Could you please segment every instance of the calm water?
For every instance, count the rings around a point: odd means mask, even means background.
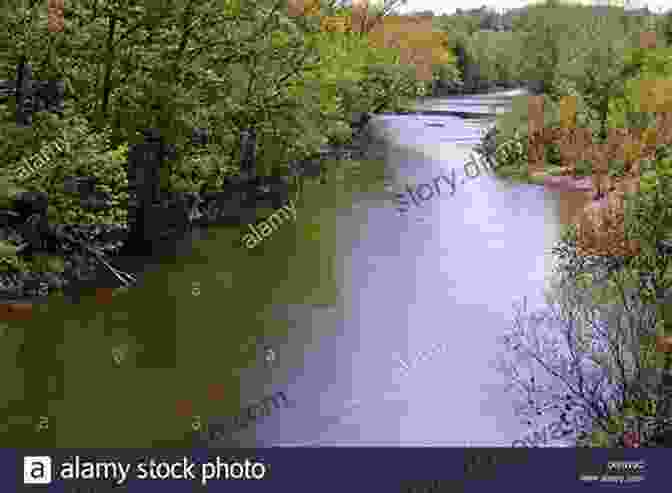
[[[550,250],[559,235],[562,220],[569,220],[584,196],[553,193],[536,186],[505,184],[486,174],[465,180],[463,165],[487,122],[474,123],[447,116],[386,116],[379,117],[373,126],[387,141],[386,167],[393,174],[387,192],[402,191],[406,184],[430,183],[433,178],[457,168],[458,183],[455,195],[431,199],[400,217],[391,198],[371,193],[357,194],[352,206],[340,210],[336,228],[339,233],[335,263],[342,295],[338,304],[330,309],[302,306],[278,307],[277,316],[291,321],[297,327],[313,327],[312,334],[329,334],[318,340],[288,342],[278,350],[280,360],[275,369],[251,371],[240,380],[251,382],[242,392],[259,396],[282,390],[296,402],[293,409],[279,410],[258,424],[236,434],[232,445],[457,445],[508,446],[527,431],[512,414],[511,398],[502,391],[503,381],[490,365],[498,350],[495,339],[508,324],[512,314],[512,303],[526,296],[534,303],[542,300],[541,292],[553,267]],[[433,102],[441,110],[452,107],[448,100]],[[478,97],[462,103],[477,107]]]
[[[0,431],[12,443],[70,446],[155,446],[189,439],[193,422],[216,421],[281,390],[295,403],[211,446],[303,444],[346,445],[508,445],[527,431],[512,414],[511,398],[502,391],[502,377],[490,366],[498,349],[495,340],[512,317],[512,303],[526,296],[537,302],[552,268],[551,247],[582,197],[569,198],[536,186],[506,184],[487,174],[465,180],[462,166],[488,121],[468,122],[455,117],[434,115],[404,116],[382,115],[374,120],[373,131],[384,143],[377,146],[386,159],[345,170],[343,179],[308,186],[297,208],[297,223],[286,223],[252,251],[238,246],[243,230],[223,227],[196,232],[172,254],[147,264],[140,286],[115,296],[113,303],[103,306],[87,295],[77,304],[54,300],[38,309],[32,322],[6,326],[0,333],[4,416],[9,425]],[[437,196],[399,216],[391,194],[449,172],[456,167],[458,182],[455,195]],[[470,112],[488,111],[496,97],[423,100],[423,108],[469,107]],[[34,431],[41,415],[48,417],[47,430]],[[265,361],[264,346],[273,348],[275,360]]]

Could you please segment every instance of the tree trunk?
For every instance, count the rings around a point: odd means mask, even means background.
[[[107,110],[109,103],[109,98],[112,90],[111,81],[114,59],[114,37],[118,18],[114,15],[109,22],[108,38],[107,40],[106,53],[105,72],[103,85],[100,115],[100,120],[101,124],[107,119]]]

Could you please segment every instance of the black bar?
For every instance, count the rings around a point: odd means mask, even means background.
[[[13,96],[17,97],[17,124],[21,126],[30,126],[32,122],[32,114],[41,111],[46,111],[62,115],[64,108],[64,101],[65,85],[63,80],[55,80],[37,81],[32,79],[32,70],[29,64],[24,59],[17,67],[17,80],[0,80],[0,98],[8,98]]]
[[[32,69],[24,56],[17,67],[16,104],[16,122],[18,127],[28,127],[32,125],[32,114],[34,106],[32,80]]]

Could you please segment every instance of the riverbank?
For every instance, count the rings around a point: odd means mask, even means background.
[[[265,419],[232,437],[233,445],[259,446],[321,439],[331,444],[372,445],[506,446],[525,433],[511,410],[511,398],[492,387],[499,379],[485,362],[495,356],[494,338],[509,321],[511,298],[535,293],[543,286],[544,266],[550,266],[550,244],[539,235],[529,237],[529,230],[557,230],[554,218],[523,214],[527,210],[542,210],[552,199],[526,190],[517,198],[490,175],[484,175],[447,201],[433,201],[421,221],[401,219],[395,215],[390,191],[407,183],[419,183],[435,175],[441,164],[426,154],[462,167],[470,151],[463,141],[479,134],[457,118],[432,118],[427,121],[445,120],[446,127],[426,127],[421,119],[400,116],[375,118],[373,129],[392,129],[399,139],[380,148],[386,163],[341,161],[330,167],[326,184],[308,179],[295,223],[285,225],[253,250],[242,248],[239,228],[230,226],[195,227],[179,252],[144,268],[138,287],[116,296],[113,303],[99,305],[93,296],[85,296],[77,307],[53,299],[45,311],[36,306],[32,323],[11,324],[1,347],[6,385],[3,420],[11,423],[20,416],[49,416],[49,431],[35,434],[34,427],[13,424],[3,435],[4,443],[28,446],[105,447],[189,446],[195,416],[211,424],[281,390],[301,405]],[[394,354],[414,355],[434,346],[446,349],[403,376],[395,374]],[[355,397],[365,403],[340,424],[327,424],[324,419]],[[259,360],[263,343],[272,346],[278,356],[271,369]],[[461,394],[461,406],[451,406],[449,395],[437,391],[446,381]],[[498,272],[494,279],[479,279],[464,258],[479,258],[479,272]],[[176,413],[177,402],[192,402],[190,415]],[[212,399],[207,390],[214,383],[226,390]],[[467,384],[450,375],[471,374]],[[123,348],[124,358],[114,359],[116,348]],[[461,426],[468,419],[477,419],[472,428]],[[441,137],[456,137],[457,143],[441,142]],[[480,327],[479,331],[459,331],[463,326]],[[428,149],[409,152],[424,141]]]
[[[469,96],[475,96],[489,94],[500,93],[514,89],[523,88],[526,90],[534,89],[533,85],[529,84],[522,84],[518,81],[502,82],[482,81],[479,83],[466,85],[464,84],[457,84],[442,86],[436,84],[431,93],[431,97],[442,98]]]
[[[105,279],[106,269],[96,257],[85,253],[77,243],[64,240],[58,246],[59,254],[34,253],[21,257],[32,266],[44,257],[44,270],[36,271],[14,269],[4,264],[5,270],[0,273],[0,299],[5,303],[27,303],[46,297],[55,292],[69,292],[74,286],[97,280]],[[54,225],[53,229],[88,246],[110,260],[115,258],[120,250],[127,235],[127,227],[123,225],[101,225]],[[6,240],[18,244],[23,244],[26,238],[11,228],[5,226],[0,229],[0,235]]]
[[[61,268],[45,272],[17,269],[15,265],[5,266],[5,270],[0,273],[0,299],[6,303],[31,303],[55,293],[60,293],[76,299],[76,292],[83,287],[103,287],[107,288],[126,287],[127,283],[114,271],[124,272],[113,266],[119,262],[126,265],[123,254],[128,236],[128,226],[124,224],[100,224],[92,225],[58,224],[50,227],[59,238],[57,245],[51,244],[60,252],[50,257],[62,257]],[[241,203],[234,203],[229,192],[191,192],[187,194],[166,194],[160,207],[165,211],[178,202],[189,204],[183,212],[188,215],[189,227],[207,228],[219,224],[245,224],[253,222],[272,205],[265,198],[265,194],[276,191],[265,185],[260,185],[257,190],[259,202],[256,208],[243,207]],[[372,116],[364,113],[354,124],[355,130],[351,143],[339,146],[326,146],[312,159],[292,169],[294,181],[314,178],[326,179],[324,163],[329,160],[359,160],[365,157],[365,150],[372,138],[368,123]],[[0,239],[19,245],[24,244],[28,238],[23,231],[6,225],[0,227]],[[292,186],[291,179],[274,182],[282,189],[281,194],[286,194]],[[438,114],[442,112],[418,111],[410,109],[393,114]],[[100,257],[88,254],[82,246],[100,253]],[[167,242],[179,241],[179,237],[166,239]],[[33,258],[33,254],[18,259],[26,258],[30,262]]]
[[[384,163],[367,159],[378,151],[375,142],[366,151],[366,160],[326,160],[327,183],[307,177],[297,208],[297,222],[288,223],[252,250],[240,244],[242,226],[217,224],[195,227],[174,242],[166,242],[166,254],[141,257],[115,255],[112,264],[137,275],[138,283],[131,289],[114,289],[114,296],[98,297],[94,287],[106,284],[99,278],[80,290],[77,303],[58,295],[33,300],[31,319],[8,321],[1,327],[0,364],[6,382],[1,420],[12,426],[0,429],[3,443],[38,447],[97,446],[126,447],[171,446],[192,447],[193,416],[201,416],[204,422],[216,422],[216,417],[234,415],[244,407],[278,391],[290,392],[281,385],[266,389],[270,377],[282,371],[282,365],[297,366],[309,347],[320,344],[333,330],[320,315],[334,317],[333,313],[320,308],[308,324],[301,315],[277,316],[282,307],[338,306],[348,268],[343,263],[343,246],[357,238],[356,224],[344,229],[343,220],[363,196],[382,196]],[[35,434],[34,426],[23,425],[13,418],[48,416],[49,430]],[[272,346],[278,355],[272,369],[259,363],[258,352],[264,343]],[[186,401],[193,403],[193,411],[187,416],[177,413],[177,404]],[[227,391],[212,399],[207,388],[216,383]],[[241,377],[249,372],[259,376],[252,383]],[[284,420],[291,411],[277,417]]]
[[[128,262],[127,256],[128,224],[49,224],[47,229],[35,231],[20,225],[0,224],[0,239],[10,245],[26,245],[36,233],[43,247],[48,243],[49,251],[21,252],[11,261],[5,257],[0,260],[0,304],[29,304],[43,301],[52,294],[63,295],[72,300],[79,299],[79,290],[90,288],[123,289],[130,285],[129,276],[140,274],[137,269],[126,272],[116,266],[134,264],[140,268],[138,260]],[[290,196],[297,197],[304,181],[316,178],[326,180],[329,174],[324,163],[335,161],[356,161],[366,158],[366,148],[371,139],[367,125],[370,117],[364,116],[354,123],[355,131],[351,142],[344,145],[325,146],[312,158],[293,167],[291,178],[261,179],[255,189],[254,207],[247,206],[240,195],[229,190],[163,194],[161,205],[156,208],[166,214],[186,216],[186,230],[169,232],[157,247],[158,255],[174,250],[167,243],[174,244],[189,236],[192,228],[206,229],[218,225],[243,225],[253,223],[280,202],[286,201]],[[30,269],[45,257],[44,271]],[[243,189],[246,185],[231,182],[230,186]],[[175,223],[179,225],[181,218],[176,218]]]
[[[626,152],[635,150],[638,154],[629,153],[625,164],[613,158],[620,153],[610,145],[609,153],[600,147],[586,149],[583,160],[573,160],[560,154],[561,150],[547,143],[534,150],[527,144],[525,102],[521,103],[517,117],[498,121],[507,136],[513,136],[504,142],[499,139],[497,125],[484,138],[480,149],[488,158],[499,161],[497,175],[510,181],[537,185],[546,190],[555,192],[560,201],[575,201],[561,205],[564,210],[576,209],[569,217],[568,225],[576,228],[576,237],[563,245],[558,252],[560,258],[574,255],[577,262],[571,269],[578,269],[582,279],[590,279],[595,282],[589,293],[603,304],[618,307],[624,303],[623,291],[602,289],[605,281],[621,290],[627,276],[611,276],[614,272],[624,269],[634,284],[632,297],[649,300],[652,306],[662,307],[670,301],[670,291],[662,287],[670,283],[663,270],[659,272],[657,266],[667,264],[663,241],[665,230],[654,216],[666,208],[656,204],[645,213],[639,212],[638,223],[658,236],[647,246],[653,246],[654,255],[641,256],[640,238],[650,240],[653,235],[632,236],[630,231],[626,232],[626,201],[640,191],[640,168],[644,159],[657,160],[657,168],[670,151],[660,144],[655,146],[634,131],[635,142],[642,140],[636,149],[626,147]],[[596,429],[577,446],[623,446],[622,438],[616,433],[601,436]],[[658,446],[666,439],[657,432],[642,442],[642,446]],[[643,343],[651,344],[644,330],[649,319],[642,315],[637,327]],[[662,405],[664,393],[657,389],[650,400]],[[605,271],[603,276],[591,271],[590,264],[598,265]],[[649,282],[655,287],[653,297],[643,287]],[[658,314],[655,321],[664,326],[665,317]],[[664,194],[650,194],[646,199],[651,200]],[[660,344],[656,351],[667,352]],[[636,379],[633,385],[640,385],[639,375]],[[531,158],[532,151],[536,151],[536,160]],[[593,170],[602,170],[601,174],[593,174]],[[573,115],[564,114],[564,118],[571,119]],[[614,326],[616,333],[622,327]],[[620,419],[617,412],[613,419]],[[594,137],[588,132],[588,140]],[[624,392],[624,398],[631,398]]]

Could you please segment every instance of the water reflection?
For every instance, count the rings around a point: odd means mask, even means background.
[[[98,305],[93,295],[84,295],[78,305],[53,302],[31,322],[3,328],[3,381],[8,382],[3,397],[7,416],[46,415],[58,420],[47,438],[23,438],[22,444],[53,446],[156,446],[189,438],[194,417],[176,413],[176,402],[185,403],[192,414],[214,422],[281,390],[299,404],[232,435],[226,443],[244,446],[302,443],[370,445],[508,445],[526,432],[513,415],[510,397],[502,391],[502,378],[489,366],[497,351],[496,336],[509,324],[512,302],[525,296],[538,300],[553,265],[550,250],[561,226],[579,207],[579,198],[566,200],[537,186],[506,184],[485,173],[459,186],[451,199],[430,201],[399,218],[392,196],[407,183],[422,183],[453,167],[461,181],[463,166],[488,121],[475,123],[448,116],[381,116],[372,128],[386,141],[373,144],[372,151],[385,158],[385,167],[371,163],[335,171],[330,184],[309,186],[297,209],[297,223],[288,223],[252,251],[240,247],[241,228],[197,229],[172,251],[150,263],[140,258],[126,262],[143,262],[139,286],[117,296],[112,304]],[[437,347],[444,349],[401,376],[398,358],[408,361]],[[207,398],[210,385],[223,389],[220,399]],[[46,384],[50,375],[64,376],[56,388]],[[424,121],[442,122],[444,126],[427,126]],[[137,271],[132,265],[119,265],[126,270]],[[268,347],[273,351],[272,365],[268,360]]]
[[[537,186],[509,184],[485,174],[462,185],[451,200],[429,202],[400,218],[393,212],[393,200],[364,193],[356,202],[362,206],[355,214],[345,212],[338,222],[337,263],[341,275],[338,280],[342,296],[336,308],[337,316],[328,319],[307,305],[295,322],[326,334],[320,342],[302,344],[297,337],[291,345],[303,345],[303,354],[286,375],[275,374],[275,381],[305,403],[287,415],[259,426],[254,432],[236,437],[240,445],[306,444],[341,445],[451,445],[507,446],[526,430],[514,416],[510,396],[503,391],[504,380],[490,365],[499,349],[495,339],[510,323],[513,303],[527,295],[530,305],[543,302],[542,292],[553,270],[552,246],[557,239],[567,206],[558,195]],[[425,126],[422,116],[383,115],[373,123],[378,133],[387,140],[386,166],[394,175],[393,183],[386,184],[387,193],[402,190],[405,183],[422,183],[446,169],[455,168],[461,175],[471,147],[464,143],[472,138],[475,144],[482,130],[451,116],[430,116],[434,123],[440,118],[444,126]],[[433,347],[443,347],[446,351],[399,379],[398,359],[426,352]],[[342,404],[351,400],[359,404],[350,411]],[[332,419],[338,409],[344,413],[339,419]]]

